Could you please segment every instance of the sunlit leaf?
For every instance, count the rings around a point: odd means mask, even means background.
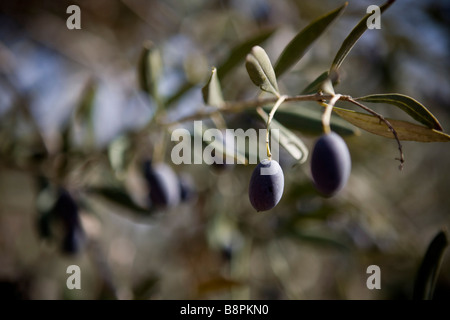
[[[202,89],[202,93],[204,101],[206,105],[212,106],[220,108],[223,105],[224,101],[223,97],[220,83],[217,74],[217,69],[213,68],[209,79],[205,86]]]
[[[404,121],[391,119],[387,119],[397,132],[399,140],[426,142],[446,142],[450,141],[450,135],[437,130]],[[333,111],[346,120],[356,126],[371,133],[388,138],[395,139],[392,133],[388,128],[385,123],[381,122],[379,118],[375,116],[350,110],[334,107]]]
[[[443,254],[448,244],[448,238],[445,231],[440,231],[431,242],[427,250],[422,262],[415,280],[413,296],[413,299],[418,300],[431,300],[433,297],[434,290]]]
[[[355,100],[374,103],[384,103],[396,106],[403,110],[416,120],[430,128],[442,131],[443,129],[439,122],[429,110],[424,106],[420,103],[414,99],[408,96],[396,93],[391,93],[389,94],[377,94],[356,98]]]
[[[323,111],[319,108],[312,109],[297,103],[288,103],[279,108],[275,114],[274,117],[278,122],[289,129],[309,134],[316,135],[323,133],[322,116]],[[358,129],[346,121],[335,115],[332,115],[331,120],[331,129],[335,132],[341,135],[354,135],[360,133]],[[270,108],[266,107],[263,109],[270,112]]]
[[[359,39],[367,29],[367,20],[373,13],[368,13],[363,17],[346,38],[342,44],[335,57],[332,63],[330,70],[337,70],[341,65],[344,60],[350,51]],[[396,0],[388,0],[385,4],[380,7],[380,13],[382,13]]]
[[[307,148],[301,139],[274,119],[272,119],[270,125],[270,130],[277,129],[279,130],[279,135],[273,135],[274,140],[282,146],[288,151],[290,155],[300,163],[304,163],[307,159],[309,153]],[[268,115],[264,112],[260,114],[264,121],[268,121]]]
[[[279,91],[275,73],[273,69],[272,65],[268,56],[264,49],[259,46],[255,46],[247,56],[245,65],[250,78],[254,84],[258,86],[262,90],[273,94],[277,96],[279,95]]]
[[[312,22],[297,34],[284,49],[277,61],[274,68],[277,77],[279,77],[302,58],[309,48],[314,42],[340,14],[341,15],[348,3],[346,2],[344,5],[317,19]]]

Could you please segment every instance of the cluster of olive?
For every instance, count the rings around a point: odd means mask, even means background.
[[[349,177],[351,169],[351,159],[349,151],[345,142],[338,134],[331,132],[321,136],[315,144],[311,157],[311,173],[314,184],[317,190],[327,197],[331,197],[344,187]],[[253,173],[249,185],[249,198],[252,205],[257,211],[266,211],[271,209],[277,205],[282,196],[284,188],[284,175],[282,169],[277,161],[270,159],[264,159],[258,164]]]

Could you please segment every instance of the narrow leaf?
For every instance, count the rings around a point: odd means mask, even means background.
[[[397,132],[399,140],[425,142],[446,142],[450,141],[450,135],[430,128],[400,120],[387,119]],[[380,122],[379,118],[371,115],[350,110],[334,107],[333,111],[346,120],[356,126],[371,133],[388,138],[395,139],[392,133],[388,128],[385,123]]]
[[[81,99],[77,108],[74,114],[74,123],[71,123],[71,125],[77,124],[86,131],[84,138],[84,142],[87,148],[90,149],[94,147],[95,143],[94,114],[95,99],[97,92],[97,84],[93,79],[89,79],[83,91]],[[63,132],[63,138],[66,138],[63,142],[68,144],[63,146],[63,149],[67,151],[70,148],[69,143],[69,136],[70,132]],[[66,130],[71,130],[74,128],[69,128]]]
[[[328,78],[329,73],[327,70],[320,75],[305,88],[301,93],[303,95],[317,93],[320,89],[322,83]]]
[[[445,231],[441,231],[434,237],[427,250],[420,267],[415,282],[413,296],[413,300],[431,300],[433,296],[435,285],[439,272],[440,265],[443,254],[448,244],[448,238]]]
[[[312,22],[297,34],[289,43],[285,48],[278,59],[274,67],[277,77],[279,77],[302,58],[309,48],[314,42],[327,28],[337,17],[341,15],[348,3],[346,2],[344,5],[317,19]]]
[[[91,118],[94,104],[95,97],[97,89],[97,84],[91,79],[89,79],[86,84],[81,95],[81,98],[74,115],[76,122],[81,123],[87,121]]]
[[[221,79],[222,79],[233,69],[244,60],[248,52],[256,45],[260,44],[266,40],[274,33],[275,29],[271,28],[263,31],[244,41],[240,43],[233,47],[227,57],[220,65],[217,69],[217,72]],[[171,96],[166,101],[167,105],[173,104],[176,101],[187,92],[193,88],[195,84],[188,82],[186,82]]]
[[[251,49],[255,46],[260,44],[266,40],[274,33],[275,29],[271,29],[265,30],[258,34],[248,39],[243,42],[236,45],[230,52],[227,59],[218,67],[218,73],[221,78],[225,77],[228,73],[230,71],[239,64],[246,56]]]
[[[264,49],[259,46],[255,46],[247,56],[245,65],[250,78],[255,85],[259,86],[261,90],[271,93],[279,97],[279,91],[275,74],[272,65],[268,56]]]
[[[346,38],[342,44],[335,57],[332,63],[330,70],[337,70],[340,66],[350,51],[359,39],[367,29],[367,20],[373,13],[368,13],[363,17]],[[396,0],[388,0],[385,4],[380,7],[380,13],[382,13]]]
[[[204,101],[206,105],[213,106],[219,108],[223,105],[224,101],[223,97],[220,83],[217,74],[217,69],[213,67],[211,74],[211,75],[207,83],[202,89],[202,93]]]
[[[124,208],[133,211],[137,213],[146,214],[151,214],[151,209],[144,208],[136,204],[132,198],[128,194],[124,189],[117,187],[89,187],[88,192],[96,194],[111,202]]]
[[[108,147],[108,156],[109,162],[116,176],[119,180],[123,180],[125,177],[126,171],[132,159],[133,155],[133,149],[132,151],[133,142],[128,135],[121,135],[113,140]]]
[[[162,61],[159,50],[157,49],[151,41],[148,41],[143,44],[143,48],[139,59],[138,66],[138,77],[140,88],[144,91],[153,96],[157,95],[157,91],[156,89],[157,83],[162,71]]]
[[[429,110],[424,106],[420,103],[414,99],[408,96],[396,93],[392,93],[390,94],[375,94],[357,98],[354,100],[357,100],[374,103],[384,103],[393,105],[398,107],[407,113],[416,120],[432,129],[443,131],[443,129],[439,122]]]
[[[319,246],[330,247],[347,252],[351,250],[352,246],[349,240],[343,236],[339,235],[335,235],[331,234],[325,230],[319,233],[316,231],[312,232],[308,231],[299,230],[299,228],[289,228],[287,231],[287,235],[293,238],[303,242],[309,242],[315,245]]]
[[[300,164],[306,161],[309,153],[307,148],[303,142],[299,137],[279,123],[279,122],[274,119],[270,123],[270,130],[277,129],[279,130],[279,136],[273,135],[275,141],[285,148],[293,158],[299,162]],[[264,112],[261,112],[260,115],[266,123],[268,119],[268,115]]]
[[[289,129],[298,131],[304,133],[315,135],[323,133],[322,116],[322,110],[315,108],[314,109],[308,108],[304,105],[296,103],[286,103],[286,105],[279,108],[275,114],[274,117],[278,122]],[[359,129],[350,124],[346,121],[335,115],[332,115],[331,120],[331,129],[335,132],[341,135],[356,135],[360,133]],[[263,110],[270,111],[270,107]]]

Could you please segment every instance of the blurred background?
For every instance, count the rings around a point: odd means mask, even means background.
[[[283,198],[276,208],[257,214],[248,201],[248,184],[254,165],[243,166],[174,165],[170,159],[170,130],[179,127],[191,128],[192,121],[168,128],[160,123],[173,121],[205,108],[200,89],[206,83],[212,66],[219,66],[235,46],[258,34],[269,34],[261,44],[273,62],[296,33],[318,17],[342,5],[344,1],[207,0],[21,1],[3,0],[0,4],[0,297],[24,299],[410,299],[420,261],[435,233],[450,226],[450,149],[447,143],[402,142],[406,160],[403,171],[398,170],[396,142],[364,132],[344,136],[352,156],[352,173],[346,188],[334,198],[323,199],[312,186],[308,162],[297,167],[287,152],[280,155],[286,181]],[[335,92],[357,97],[373,93],[399,92],[411,96],[425,105],[439,120],[446,132],[450,132],[450,2],[412,0],[395,2],[381,18],[381,30],[367,30],[341,66],[341,81]],[[369,4],[383,5],[380,1],[351,1],[342,15],[295,66],[279,80],[280,90],[294,96],[330,66],[344,38],[364,15]],[[183,200],[177,206],[153,208],[142,163],[151,158],[167,162],[182,182]],[[143,44],[149,41],[162,53],[158,100],[139,89],[138,66]],[[250,81],[242,60],[221,79],[225,100],[256,99],[259,90]],[[450,256],[447,252],[443,259],[434,299],[450,298]],[[261,127],[261,123],[252,112],[224,116],[228,128]],[[82,290],[68,290],[66,268],[73,264],[80,266]],[[377,264],[381,270],[381,290],[368,290],[366,268]],[[81,8],[81,29],[67,29],[67,6],[74,4]],[[388,117],[413,121],[390,106],[372,105],[374,109]],[[297,129],[293,131],[311,148],[319,135]]]

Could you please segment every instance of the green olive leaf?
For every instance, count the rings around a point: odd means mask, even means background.
[[[259,46],[254,46],[251,51],[247,56],[245,65],[250,78],[254,84],[258,86],[262,90],[274,94],[275,96],[279,96],[279,91],[276,78],[275,73],[269,58],[267,54],[264,49]]]
[[[74,127],[76,125],[80,126],[85,131],[83,139],[84,139],[86,149],[90,150],[90,149],[94,148],[95,142],[94,117],[94,110],[96,94],[97,94],[98,85],[93,79],[89,79],[86,84],[81,95],[81,98],[77,107],[73,115],[73,122],[68,125],[62,134],[63,142],[63,151],[67,151],[71,148],[70,143],[70,138],[73,133]]]
[[[138,64],[138,75],[139,85],[142,90],[154,97],[152,98],[158,99],[157,84],[161,75],[162,71],[162,61],[161,57],[160,52],[151,41],[144,42]]]
[[[450,135],[434,129],[404,121],[391,119],[386,119],[391,123],[392,127],[396,130],[399,140],[425,142],[446,142],[450,141]],[[340,116],[352,124],[371,133],[384,137],[394,139],[394,136],[385,123],[381,122],[379,118],[375,116],[350,110],[334,107],[333,111]]]
[[[132,159],[133,153],[132,146],[133,148],[133,141],[131,136],[125,135],[120,135],[111,142],[108,147],[108,156],[109,162],[116,176],[119,180],[123,180],[125,177],[127,169]]]
[[[223,107],[224,101],[220,84],[217,73],[217,69],[213,66],[210,78],[206,84],[202,89],[202,93],[204,101],[206,105],[213,106],[219,108]]]
[[[274,70],[278,78],[292,66],[300,60],[310,47],[336,18],[341,15],[348,3],[346,2],[345,4],[338,8],[315,20],[303,29],[289,42],[280,55],[275,65]]]
[[[344,60],[353,47],[359,39],[367,29],[367,20],[373,13],[368,13],[363,17],[346,38],[342,44],[335,57],[332,63],[330,70],[337,70],[341,65]],[[380,13],[382,13],[396,0],[389,0],[380,7]]]
[[[100,186],[96,187],[89,187],[87,190],[89,193],[98,195],[110,202],[120,206],[131,211],[140,214],[149,215],[153,212],[151,208],[144,208],[137,204],[135,202],[129,195],[125,189],[121,187]]]
[[[431,300],[433,296],[435,285],[439,272],[439,270],[443,254],[448,244],[448,237],[445,231],[440,231],[433,239],[429,245],[420,267],[417,274],[415,281],[413,295],[413,300]]]
[[[420,103],[414,99],[408,96],[396,93],[391,93],[387,94],[377,94],[361,97],[354,99],[357,100],[373,103],[384,103],[396,106],[404,111],[416,120],[432,129],[443,131],[443,129],[439,122],[433,114],[424,106]]]

